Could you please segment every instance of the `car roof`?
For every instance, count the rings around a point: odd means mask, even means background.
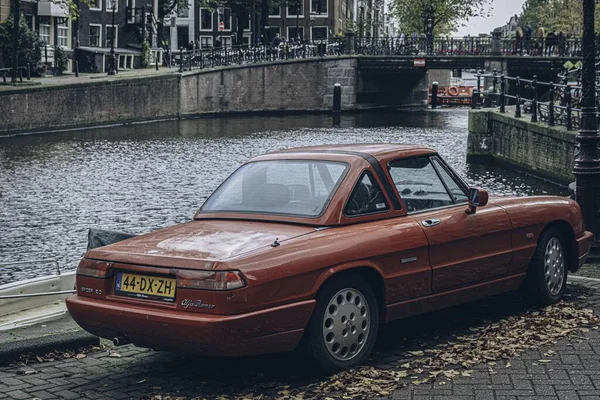
[[[380,143],[372,143],[370,144],[344,144],[324,145],[301,147],[286,149],[268,153],[270,155],[294,153],[326,153],[362,157],[366,154],[374,157],[378,159],[385,158],[388,156],[395,155],[400,157],[405,156],[413,156],[431,154],[437,154],[435,150],[425,146],[408,144]]]

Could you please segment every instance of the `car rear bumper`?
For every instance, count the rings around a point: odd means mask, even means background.
[[[87,331],[98,336],[109,339],[119,336],[124,336],[137,346],[169,351],[186,352],[209,356],[239,356],[281,352],[293,350],[298,343],[315,306],[315,300],[309,300],[244,314],[229,315],[199,314],[191,312],[157,310],[150,307],[113,302],[74,295],[66,299],[67,307],[73,319]]]
[[[577,269],[575,271],[571,270],[571,272],[577,272],[585,262],[589,255],[590,249],[592,245],[594,237],[592,232],[586,231],[576,239],[578,251],[579,256]]]

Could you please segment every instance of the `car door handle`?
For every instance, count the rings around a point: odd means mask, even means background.
[[[431,227],[439,224],[440,222],[440,220],[438,219],[428,219],[422,221],[422,225],[426,227]]]

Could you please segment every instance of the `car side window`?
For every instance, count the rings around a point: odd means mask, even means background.
[[[453,201],[428,157],[416,158],[396,161],[390,164],[389,169],[390,174],[399,193],[406,206],[408,212],[414,212],[446,206],[454,204]]]
[[[366,171],[362,176],[356,185],[351,194],[346,205],[344,213],[348,216],[357,216],[388,211],[389,207],[381,189],[370,172]]]
[[[434,158],[433,162],[441,177],[441,178],[450,192],[452,197],[456,203],[463,203],[468,202],[468,195],[464,190],[449,173],[439,160],[440,159]]]

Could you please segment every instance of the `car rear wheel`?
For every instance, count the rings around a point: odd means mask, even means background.
[[[541,306],[545,306],[556,303],[561,300],[566,287],[568,264],[567,249],[563,237],[558,229],[551,227],[541,233],[535,253],[527,273],[526,279],[523,286],[523,295],[535,305]]]
[[[304,344],[304,353],[312,364],[316,366],[320,372],[330,373],[356,365],[365,359],[371,352],[377,336],[379,323],[379,313],[377,301],[372,289],[366,281],[357,275],[348,273],[333,278],[323,286],[317,297],[317,304],[305,331]]]

